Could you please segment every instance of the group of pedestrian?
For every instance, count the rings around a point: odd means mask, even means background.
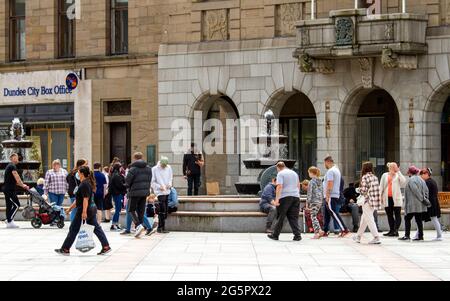
[[[278,176],[262,190],[260,205],[260,210],[267,214],[266,231],[271,239],[278,239],[283,225],[283,221],[287,217],[296,241],[301,239],[298,221],[300,206],[299,191],[303,188],[307,193],[305,209],[311,217],[314,239],[318,239],[329,236],[329,227],[331,219],[339,230],[339,237],[347,237],[350,232],[339,213],[344,199],[350,199],[346,205],[352,213],[353,220],[358,219],[358,225],[354,224],[354,241],[359,243],[367,227],[374,238],[368,244],[381,244],[377,211],[384,208],[387,216],[390,230],[383,236],[392,237],[399,237],[399,229],[402,221],[401,212],[403,207],[405,214],[405,235],[398,240],[406,241],[410,240],[411,219],[415,218],[418,230],[412,241],[423,241],[423,221],[432,221],[437,233],[436,241],[442,240],[442,231],[439,219],[441,214],[438,199],[438,190],[436,182],[431,178],[432,170],[427,168],[420,170],[412,165],[408,170],[409,180],[402,174],[397,164],[393,162],[387,164],[388,172],[384,173],[379,181],[374,172],[374,165],[370,162],[363,162],[361,172],[361,177],[357,188],[352,184],[348,190],[344,193],[342,176],[332,157],[328,156],[323,160],[327,171],[322,180],[320,169],[313,166],[308,169],[309,180],[301,182],[297,174],[293,171],[286,168],[283,162],[277,163]],[[324,217],[323,226],[319,220],[320,212]],[[359,210],[363,213],[359,219]],[[404,189],[404,197],[401,190]]]

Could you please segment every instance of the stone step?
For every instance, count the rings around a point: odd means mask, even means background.
[[[266,215],[260,212],[226,212],[222,211],[212,212],[180,211],[169,215],[166,225],[167,230],[174,231],[212,232],[229,232],[256,233],[264,231],[265,227]],[[379,225],[382,232],[389,229],[385,211],[379,211]],[[443,226],[448,228],[450,224],[450,209],[442,209],[442,216],[440,220]],[[346,213],[341,215],[345,223],[348,227],[352,226],[351,214]],[[6,208],[0,206],[0,220],[4,220]],[[125,225],[125,211],[121,211],[120,224]],[[299,221],[302,232],[304,222],[303,213],[300,213],[300,217]],[[427,230],[434,230],[432,223],[425,223],[424,228]],[[16,216],[17,221],[24,220],[21,214],[22,207]],[[290,232],[287,220],[282,232]],[[403,221],[400,230],[404,229],[404,223]],[[415,224],[413,221],[412,228],[415,229]]]
[[[181,211],[208,212],[239,212],[243,211],[246,212],[250,211],[250,212],[259,210],[259,199],[250,198],[246,199],[215,198],[211,198],[185,199],[179,198],[179,204],[178,209]]]

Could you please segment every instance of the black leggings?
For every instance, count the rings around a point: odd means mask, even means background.
[[[388,207],[385,207],[385,211],[388,219],[389,227],[390,228],[389,232],[394,233],[392,232],[397,232],[401,225],[401,207],[394,207],[394,202],[392,197],[388,197]]]
[[[13,221],[15,216],[18,211],[20,207],[20,203],[16,192],[14,191],[4,191],[6,206],[6,212],[7,222],[9,223]]]
[[[419,239],[423,239],[423,228],[422,217],[422,213],[410,213],[405,216],[405,237],[410,237],[411,223],[412,218],[415,217],[416,222],[417,224],[418,232],[419,236],[418,237]]]

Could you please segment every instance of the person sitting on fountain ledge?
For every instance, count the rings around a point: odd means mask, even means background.
[[[29,187],[23,183],[20,177],[16,166],[19,162],[19,157],[17,153],[10,154],[10,162],[6,168],[5,171],[3,190],[5,197],[6,206],[7,228],[20,228],[14,224],[14,218],[20,206],[20,203],[17,196],[17,186],[21,187],[26,190],[29,190]]]
[[[273,222],[276,216],[276,206],[273,204],[275,200],[276,194],[276,177],[273,177],[271,183],[267,184],[263,190],[261,197],[260,203],[259,204],[261,213],[262,212],[268,214],[266,224],[266,233],[272,233],[272,230],[271,230]]]
[[[301,237],[299,225],[298,221],[300,209],[300,182],[297,173],[286,167],[284,162],[279,162],[276,164],[278,173],[277,178],[276,198],[274,204],[277,208],[277,215],[278,219],[274,227],[273,233],[268,235],[269,239],[278,240],[284,224],[284,219],[287,217],[294,236],[293,241],[301,241]]]

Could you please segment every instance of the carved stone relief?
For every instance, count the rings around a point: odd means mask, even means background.
[[[302,3],[289,3],[276,6],[275,24],[276,36],[295,36],[295,24],[297,21],[302,19]]]
[[[227,9],[221,9],[219,10],[211,10],[203,12],[202,25],[202,30],[203,40],[207,41],[220,40],[229,40],[229,15]]]
[[[338,46],[351,45],[353,42],[353,35],[354,27],[353,20],[350,18],[341,18],[336,21],[336,43]]]
[[[364,88],[373,88],[373,58],[367,58],[363,57],[365,58],[360,58],[358,59],[360,66],[361,75],[362,83]]]

